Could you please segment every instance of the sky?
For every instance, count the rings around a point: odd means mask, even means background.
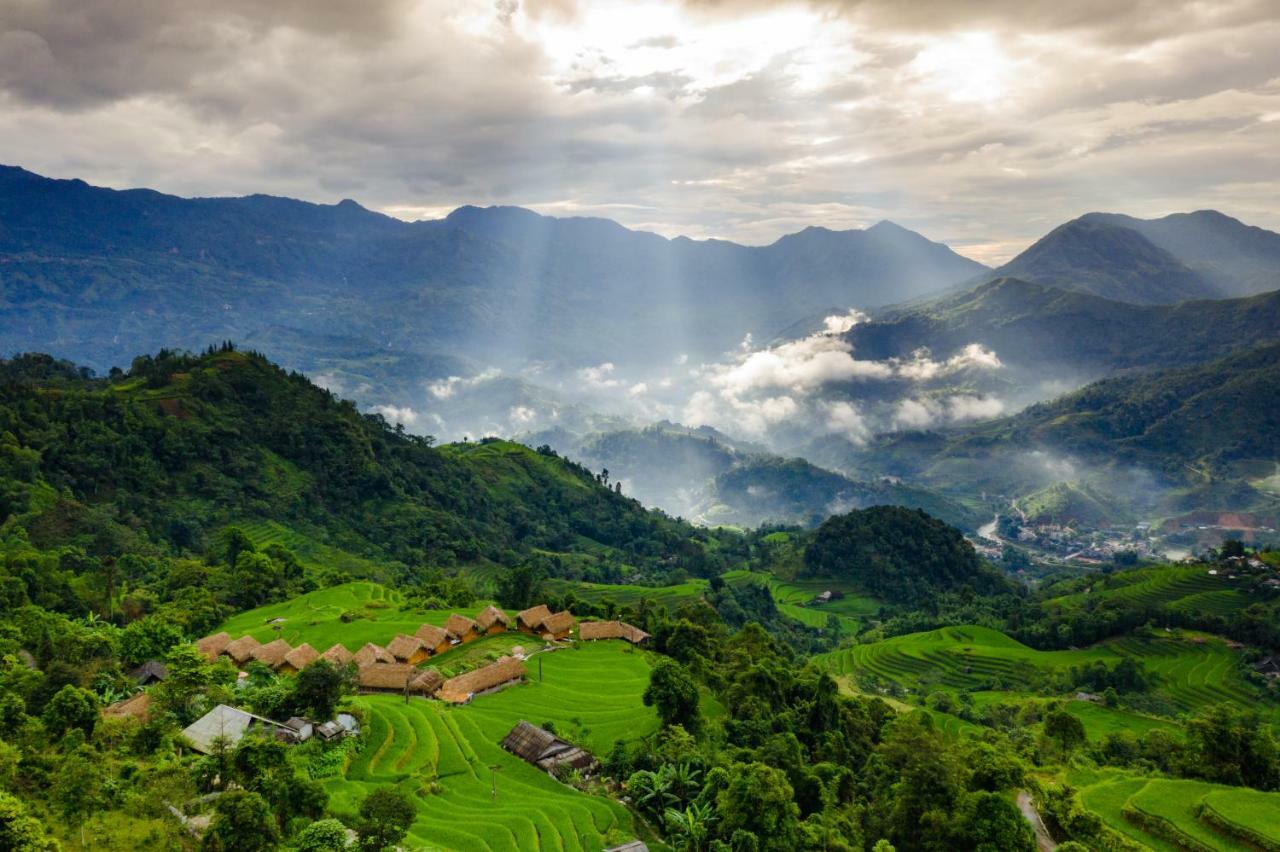
[[[1095,209],[1149,216],[1208,207],[1280,231],[1280,0],[915,0],[596,2],[568,0],[76,0],[0,0],[0,162],[111,187],[144,186],[182,195],[279,194],[327,203],[346,198],[405,219],[436,218],[461,204],[516,204],[554,215],[603,215],[634,228],[760,244],[809,225],[851,229],[890,219],[986,263],[1001,263],[1060,222]]]

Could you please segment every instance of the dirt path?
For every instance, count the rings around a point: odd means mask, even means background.
[[[1038,852],[1051,852],[1056,849],[1057,845],[1052,838],[1038,812],[1035,808],[1030,795],[1026,790],[1018,792],[1017,799],[1017,805],[1024,816],[1031,824],[1035,833]]]

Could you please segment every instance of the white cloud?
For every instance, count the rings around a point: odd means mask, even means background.
[[[411,428],[419,421],[419,415],[409,406],[399,407],[392,405],[375,405],[370,410],[381,415],[390,423],[402,425],[407,428]]]
[[[578,378],[588,387],[597,390],[615,388],[622,385],[621,380],[612,377],[616,369],[615,363],[606,362],[593,367],[586,367],[577,371]]]
[[[446,379],[428,382],[426,388],[435,398],[443,400],[452,398],[461,389],[466,389],[478,386],[491,381],[501,376],[501,371],[496,368],[490,368],[470,377],[451,376]]]

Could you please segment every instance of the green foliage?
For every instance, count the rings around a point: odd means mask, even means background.
[[[663,660],[652,669],[648,686],[643,695],[644,704],[655,707],[663,725],[677,725],[695,735],[700,729],[702,724],[699,708],[699,692],[696,684],[686,669],[673,660]]]
[[[359,847],[366,852],[377,852],[396,845],[406,834],[416,815],[414,804],[404,793],[393,787],[381,787],[368,795],[360,806]]]
[[[722,824],[721,832],[736,838],[740,833],[754,837],[756,848],[764,852],[787,852],[795,848],[798,825],[799,810],[794,800],[794,793],[784,773],[772,767],[753,762],[749,764],[736,764],[730,768],[728,784],[717,796],[717,808]]]
[[[258,793],[245,790],[233,790],[223,793],[217,800],[214,816],[202,842],[202,848],[208,852],[266,852],[275,848],[279,840],[279,832],[267,801]]]
[[[68,684],[60,689],[47,704],[42,714],[42,719],[51,736],[58,738],[70,730],[80,730],[87,736],[92,734],[98,718],[100,704],[96,694],[81,688]]]
[[[345,852],[349,847],[345,827],[339,820],[330,818],[313,821],[297,835],[292,844],[296,852]]]
[[[0,792],[0,848],[24,852],[59,852],[61,846],[46,834],[44,826],[34,817],[28,814],[26,808],[18,798],[6,792]]]
[[[354,689],[354,674],[349,667],[339,667],[320,659],[297,674],[293,687],[293,704],[295,709],[313,718],[324,720],[332,719],[338,703],[343,696]]]

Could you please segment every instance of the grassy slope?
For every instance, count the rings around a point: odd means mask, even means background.
[[[1213,809],[1220,819],[1240,827],[1245,832],[1254,833],[1280,847],[1280,794],[1237,788],[1219,789],[1207,793],[1202,800],[1203,804]]]

